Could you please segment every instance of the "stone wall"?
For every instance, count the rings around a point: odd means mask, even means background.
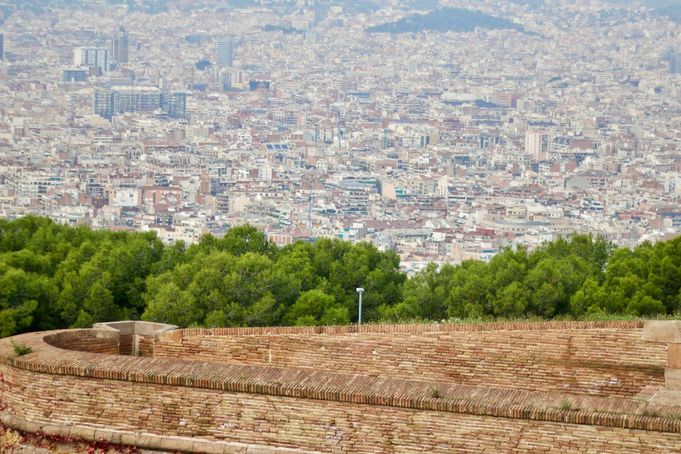
[[[641,322],[367,326],[358,333],[354,327],[196,330],[179,330],[140,337],[137,356],[113,355],[118,347],[118,331],[86,330],[27,334],[0,341],[0,422],[24,431],[55,434],[170,451],[264,453],[297,452],[516,452],[539,451],[594,452],[674,452],[681,444],[681,420],[666,406],[649,413],[644,394],[661,388],[667,358],[666,345],[641,341]],[[18,358],[13,352],[11,339],[30,346],[34,351]]]
[[[464,384],[484,384],[488,386],[599,395],[635,396],[645,386],[664,383],[664,370],[667,360],[666,345],[641,342],[642,325],[638,322],[626,322],[617,324],[571,323],[524,323],[493,325],[434,325],[440,331],[430,331],[430,325],[392,326],[392,332],[384,327],[366,327],[362,335],[339,329],[317,330],[292,328],[256,329],[245,335],[242,329],[191,329],[172,332],[161,336],[154,344],[154,356],[222,362],[234,364],[267,365],[278,367],[307,367],[319,370],[391,375],[396,377],[452,381]]]
[[[119,354],[119,337],[118,333],[98,330],[88,330],[73,330],[58,332],[45,336],[44,341],[48,344],[61,349],[96,353]]]
[[[539,451],[645,453],[667,452],[681,447],[681,434],[495,417],[436,411],[231,392],[172,386],[31,373],[1,366],[3,402],[12,413],[30,420],[49,420],[51,424],[78,425],[83,429],[70,431],[74,435],[96,437],[97,427],[178,436],[190,436],[213,440],[304,449],[308,451],[368,453],[385,452],[518,452]],[[220,452],[247,452],[236,450]]]

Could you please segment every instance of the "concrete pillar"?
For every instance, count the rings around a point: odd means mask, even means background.
[[[669,320],[661,321],[645,321],[642,335],[642,339],[647,342],[655,342],[668,344],[668,363],[665,372],[665,390],[681,391],[681,321]]]

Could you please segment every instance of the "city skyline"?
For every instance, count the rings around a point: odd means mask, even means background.
[[[458,263],[467,259],[488,260],[508,245],[534,246],[570,233],[595,233],[624,246],[674,237],[681,229],[678,114],[680,86],[678,71],[679,25],[654,6],[578,1],[552,1],[522,4],[506,2],[444,2],[420,5],[396,1],[379,5],[371,2],[245,2],[242,8],[226,8],[210,2],[193,4],[191,11],[170,2],[161,10],[141,1],[127,6],[85,4],[68,10],[59,5],[37,14],[19,8],[2,21],[6,58],[0,65],[0,146],[0,213],[7,218],[40,213],[61,222],[117,229],[154,230],[165,241],[195,242],[203,233],[217,233],[246,222],[259,226],[276,244],[327,237],[370,242],[400,255],[405,270],[413,272],[430,263]],[[438,17],[467,18],[465,23],[450,22],[438,23]]]

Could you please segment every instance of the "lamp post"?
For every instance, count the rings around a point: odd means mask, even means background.
[[[358,293],[359,297],[359,305],[358,322],[358,326],[361,326],[362,316],[362,295],[364,291],[364,289],[360,287],[361,288],[356,288],[356,292]]]

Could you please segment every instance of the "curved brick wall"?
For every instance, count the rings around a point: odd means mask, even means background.
[[[641,452],[675,451],[681,444],[681,419],[640,415],[647,406],[640,394],[635,400],[624,397],[639,390],[658,390],[660,371],[664,369],[665,345],[641,342],[641,324],[637,322],[545,324],[365,326],[359,334],[352,328],[307,329],[295,328],[237,330],[177,330],[147,341],[154,358],[112,355],[115,336],[92,330],[25,334],[13,339],[33,347],[33,353],[16,358],[8,339],[0,340],[0,408],[3,422],[12,421],[25,431],[43,427],[84,437],[165,449],[198,452],[274,452],[282,447],[297,452],[523,452],[536,449],[580,451]],[[620,378],[620,387],[593,387],[591,371]],[[511,367],[527,369],[520,387],[510,384]],[[579,371],[563,378],[561,358]],[[542,389],[529,389],[529,383],[546,383]],[[458,375],[452,375],[454,359],[458,361]],[[568,398],[572,409],[558,408]],[[585,385],[561,388],[565,383]],[[477,355],[484,366],[475,365]],[[88,351],[75,351],[79,344]],[[398,359],[402,348],[406,358]]]
[[[493,324],[383,325],[362,327],[362,335],[357,335],[350,327],[313,328],[223,329],[187,329],[168,333],[155,343],[153,356],[223,362],[233,364],[267,365],[278,367],[306,367],[320,370],[372,374],[389,374],[394,377],[448,381],[466,384],[607,396],[612,395],[631,396],[638,393],[646,386],[663,384],[667,354],[665,345],[641,342],[642,322],[570,322]]]
[[[73,330],[57,332],[52,334],[45,335],[43,338],[44,342],[59,349],[98,353],[119,354],[119,333],[99,330],[92,330],[86,329],[84,330]]]

